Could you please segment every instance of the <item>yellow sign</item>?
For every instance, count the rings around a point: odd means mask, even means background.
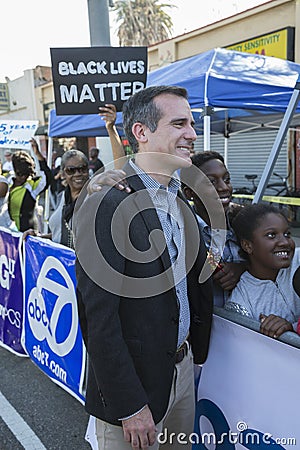
[[[279,30],[270,34],[263,35],[250,40],[244,41],[227,47],[225,48],[231,50],[257,54],[275,57],[285,59],[293,59],[291,56],[291,43],[294,47],[294,43],[290,41],[292,40],[290,35],[293,33],[293,29],[290,27],[285,29]]]

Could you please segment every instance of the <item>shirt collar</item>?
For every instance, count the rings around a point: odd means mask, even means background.
[[[176,196],[180,188],[180,181],[176,178],[171,178],[167,188],[158,182],[152,177],[147,173],[143,171],[140,167],[136,165],[132,158],[129,163],[133,169],[138,175],[145,186],[149,193],[152,198],[156,195],[160,189],[164,190]]]

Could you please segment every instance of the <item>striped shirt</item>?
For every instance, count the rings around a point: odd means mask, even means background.
[[[186,268],[185,261],[185,241],[183,216],[181,211],[177,202],[177,196],[180,186],[180,181],[172,177],[167,187],[163,186],[137,166],[131,159],[130,164],[140,178],[150,196],[155,208],[163,230],[173,271],[174,282],[179,310],[178,348],[184,341],[189,332],[190,320],[190,314],[187,290]]]

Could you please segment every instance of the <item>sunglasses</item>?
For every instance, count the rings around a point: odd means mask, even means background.
[[[75,166],[65,167],[64,170],[67,175],[74,175],[77,171],[79,174],[83,174],[88,172],[88,167],[87,165],[84,165],[80,166]]]

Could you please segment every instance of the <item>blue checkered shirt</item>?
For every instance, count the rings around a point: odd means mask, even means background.
[[[163,230],[171,262],[177,299],[179,307],[179,312],[178,347],[182,344],[188,335],[190,324],[190,314],[187,290],[186,268],[185,261],[185,241],[183,216],[177,202],[177,196],[180,186],[179,179],[171,178],[167,188],[159,183],[149,175],[142,170],[130,159],[130,164],[140,178],[148,192],[155,208]]]

